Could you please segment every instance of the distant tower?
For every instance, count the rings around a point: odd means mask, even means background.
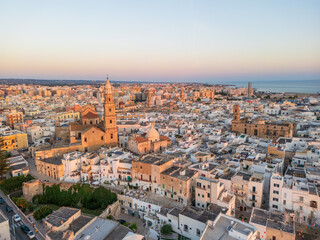
[[[239,132],[239,125],[238,125],[240,122],[240,105],[237,104],[233,106],[233,114],[232,127],[232,131],[235,132]]]
[[[211,96],[210,97],[213,102],[215,94],[214,90],[213,89],[211,92]]]
[[[252,86],[252,82],[248,82],[248,98],[250,98],[251,97],[253,93]]]
[[[105,141],[106,145],[116,145],[118,142],[118,134],[116,120],[115,105],[112,92],[112,88],[108,78],[107,76],[107,81],[105,87],[104,98],[105,96],[104,105],[104,119],[105,137]]]
[[[183,88],[181,88],[181,96],[180,94],[181,101],[184,101],[185,96]]]
[[[152,93],[150,89],[148,91],[148,100],[147,98],[148,103],[148,107],[151,108],[153,106],[152,101]]]
[[[173,110],[173,104],[174,103],[170,102],[169,107],[169,112],[171,112],[172,114]]]
[[[237,104],[233,106],[233,121],[231,122],[240,122],[240,105]]]

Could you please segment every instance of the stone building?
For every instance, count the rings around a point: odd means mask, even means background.
[[[28,143],[27,134],[23,132],[16,130],[7,130],[0,132],[0,139],[4,140],[3,141],[3,145],[0,150],[10,151],[15,150],[21,150],[27,148],[28,148]]]
[[[293,222],[292,213],[288,212],[284,213],[275,212],[271,212],[261,209],[254,207],[251,213],[250,221],[249,223],[254,226],[258,230],[260,237],[259,239],[264,240],[274,239],[275,240],[285,239],[288,240],[292,240],[296,239],[295,236],[295,225]]]
[[[171,145],[171,141],[168,137],[164,136],[160,136],[158,132],[154,127],[153,124],[152,124],[149,130],[145,136],[145,137],[134,135],[131,136],[128,141],[128,150],[129,150],[136,154],[141,155],[149,153],[156,153],[161,152],[169,146]]]
[[[234,105],[233,110],[232,131],[240,134],[240,133],[261,138],[268,138],[276,140],[280,137],[292,138],[293,132],[293,123],[287,123],[265,122],[262,118],[258,118],[251,120],[247,118],[240,119],[240,105]]]
[[[160,195],[175,200],[186,205],[191,202],[194,193],[193,190],[195,186],[196,182],[196,178],[198,177],[198,172],[196,171],[174,165],[171,167],[160,173],[160,190],[161,188]]]
[[[43,174],[55,179],[60,180],[63,178],[64,174],[64,168],[61,159],[61,157],[50,157],[52,158],[47,158],[40,160],[36,160],[37,169],[38,173]]]
[[[149,188],[151,190],[155,193],[159,193],[161,181],[160,177],[160,173],[173,166],[174,161],[180,159],[170,155],[154,154],[149,154],[142,157],[138,160],[133,160],[132,163],[132,171],[131,169],[132,174],[133,184],[136,184],[136,186],[140,186],[145,188]]]
[[[15,111],[17,110],[12,110],[12,111],[5,114],[6,122],[6,124],[12,128],[13,128],[15,123],[23,123],[23,113],[21,112]]]
[[[90,106],[86,106],[82,108],[81,114],[81,118],[78,122],[70,123],[69,128],[69,143],[58,143],[54,145],[50,148],[41,150],[35,152],[35,160],[60,156],[65,153],[76,151],[94,151],[98,150],[101,146],[116,146],[118,143],[118,131],[116,121],[115,104],[113,98],[112,92],[112,88],[108,78],[107,79],[104,95],[104,121],[101,121],[94,108]]]

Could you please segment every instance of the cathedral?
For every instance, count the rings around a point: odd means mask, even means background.
[[[65,153],[76,151],[81,151],[86,152],[95,151],[104,146],[117,146],[118,142],[118,133],[116,119],[115,105],[111,85],[108,78],[107,79],[104,92],[104,116],[101,120],[93,106],[84,106],[81,111],[81,118],[79,121],[69,124],[69,134],[68,136],[69,142],[64,144],[58,143],[50,149],[40,150],[35,152],[36,159],[41,159],[60,156]]]
[[[275,140],[281,137],[292,138],[293,132],[293,127],[292,123],[288,123],[266,122],[262,119],[258,118],[251,120],[247,118],[240,119],[240,105],[234,105],[233,110],[232,130],[233,132],[246,134],[251,136],[255,136],[261,138],[266,138]]]
[[[115,105],[112,93],[112,88],[108,78],[107,79],[104,95],[104,121],[101,121],[94,108],[86,107],[81,113],[81,123],[78,122],[70,125],[70,144],[80,143],[84,151],[94,151],[98,149],[103,146],[116,146],[118,142],[118,136],[116,120]]]

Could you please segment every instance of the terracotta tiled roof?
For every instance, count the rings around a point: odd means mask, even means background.
[[[163,141],[164,140],[171,141],[170,138],[169,138],[166,136],[160,136],[160,140]]]
[[[99,116],[95,113],[91,112],[89,112],[83,116],[82,115],[82,119],[88,119],[99,118]]]
[[[90,127],[89,125],[70,125],[70,131],[83,131],[87,129],[87,128],[91,128]]]
[[[140,136],[135,138],[136,142],[138,142],[139,143],[149,141],[145,138]]]

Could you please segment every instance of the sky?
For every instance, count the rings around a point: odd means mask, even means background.
[[[74,79],[102,80],[109,74],[110,79],[116,81],[149,81],[206,82],[276,80],[289,80],[320,79],[320,0],[262,0],[256,1],[248,0],[157,0],[105,0],[85,1],[79,0],[31,1],[0,0],[0,78]]]

